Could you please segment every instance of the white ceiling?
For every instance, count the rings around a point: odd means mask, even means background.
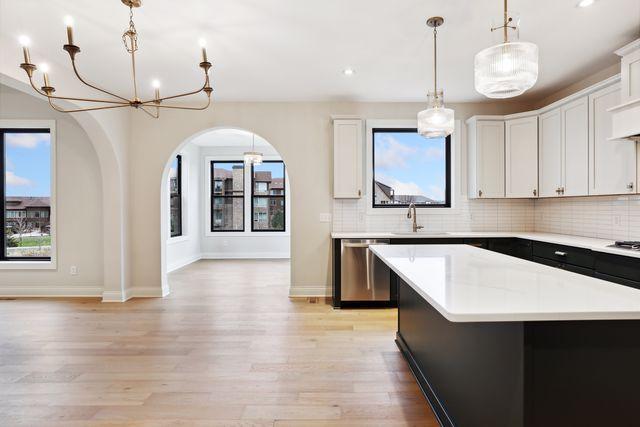
[[[492,44],[494,40],[488,28],[501,14],[502,0],[144,0],[144,6],[134,12],[140,47],[138,58],[140,85],[151,96],[150,80],[155,77],[161,80],[163,94],[194,88],[201,84],[198,38],[207,38],[209,58],[214,62],[213,76],[214,94],[216,100],[279,101],[308,100],[423,101],[427,90],[432,87],[432,36],[424,21],[429,16],[442,15],[446,22],[439,32],[439,78],[445,93],[445,101],[462,102],[484,100],[473,88],[473,58],[476,52]],[[525,97],[529,99],[543,97],[617,61],[613,51],[640,36],[640,0],[597,0],[590,8],[576,8],[577,0],[510,0],[509,7],[521,15],[521,39],[538,44],[540,51],[540,72],[538,83]],[[83,51],[78,57],[79,67],[89,79],[124,93],[131,90],[129,63],[120,36],[128,24],[128,9],[117,0],[0,0],[0,35],[5,40],[27,33],[31,38],[33,62],[49,62],[54,83],[58,73],[68,72],[68,58],[61,48],[66,39],[63,17],[71,14],[76,21],[74,38]],[[15,51],[0,51],[2,63],[21,62],[21,51],[16,42]],[[351,78],[341,74],[345,67],[353,67],[357,72]]]

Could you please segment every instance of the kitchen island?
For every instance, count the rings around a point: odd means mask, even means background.
[[[369,248],[398,275],[398,322],[397,343],[443,426],[568,426],[637,425],[640,396],[637,389],[640,384],[640,290],[466,245],[386,245]]]

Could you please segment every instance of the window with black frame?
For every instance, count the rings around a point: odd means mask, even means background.
[[[371,202],[373,208],[396,208],[407,207],[412,203],[419,208],[451,208],[451,136],[440,138],[425,138],[417,133],[417,129],[393,129],[373,129],[372,141],[373,165],[373,176]]]
[[[49,129],[0,129],[0,243],[2,247],[0,253],[0,261],[50,260],[52,255],[51,216],[51,135]]]
[[[239,232],[244,231],[244,163],[241,161],[211,161],[211,232]]]
[[[170,227],[171,237],[175,237],[182,236],[182,155],[177,155],[172,162],[170,167],[169,178],[170,210]]]
[[[286,230],[285,171],[285,164],[281,161],[265,161],[261,164],[252,166],[252,231],[259,232],[277,231],[282,232]]]

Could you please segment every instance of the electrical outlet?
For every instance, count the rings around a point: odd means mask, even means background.
[[[358,216],[358,220],[361,224],[362,223],[365,221],[365,216],[364,212],[359,212]]]
[[[621,225],[621,216],[619,215],[614,215],[613,220],[614,218],[614,225],[618,226]]]
[[[78,270],[77,265],[76,267],[75,265],[70,267],[70,274],[72,275],[76,275],[78,274]]]
[[[322,223],[330,223],[332,217],[330,213],[320,213],[319,216],[319,221]]]

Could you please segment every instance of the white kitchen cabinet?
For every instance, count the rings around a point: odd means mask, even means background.
[[[505,198],[505,145],[504,120],[481,120],[472,118],[467,121],[468,127],[468,150],[469,198]]]
[[[588,100],[586,96],[580,98],[561,107],[562,121],[562,134],[563,154],[562,159],[563,165],[562,182],[560,196],[583,196],[588,194],[588,169],[589,153],[588,149],[589,139],[589,130]]]
[[[562,183],[562,117],[560,109],[558,108],[540,115],[539,120],[539,197],[552,197],[559,196]]]
[[[363,134],[363,122],[359,119],[334,119],[334,169],[333,194],[334,198],[360,198],[363,192],[362,187]]]
[[[636,144],[625,140],[609,140],[612,134],[612,113],[608,109],[620,104],[621,93],[619,83],[594,92],[589,95],[589,116],[590,120],[589,151],[589,194],[595,195],[636,193],[636,178]]]
[[[539,118],[539,197],[579,196],[588,194],[588,104],[586,96],[541,114]]]
[[[538,117],[534,116],[507,120],[505,122],[505,197],[510,198],[529,198],[537,196],[538,188]]]

